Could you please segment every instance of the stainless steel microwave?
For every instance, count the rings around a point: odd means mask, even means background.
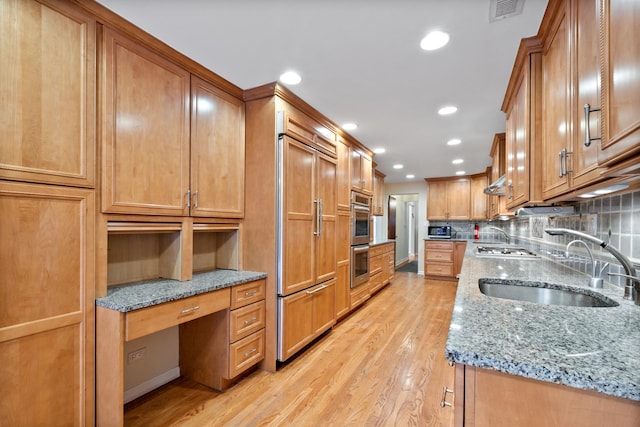
[[[452,231],[451,226],[428,226],[428,238],[433,239],[451,239],[452,235]]]

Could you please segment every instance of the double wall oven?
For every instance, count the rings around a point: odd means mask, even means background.
[[[350,285],[352,289],[360,285],[367,283],[369,279],[369,246],[371,230],[371,224],[370,219],[371,211],[371,198],[356,192],[352,192],[351,197],[351,278]]]

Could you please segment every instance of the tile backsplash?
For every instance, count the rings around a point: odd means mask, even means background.
[[[503,241],[504,237],[499,232],[491,230],[488,226],[496,226],[504,230],[512,236],[512,241],[529,247],[555,259],[571,268],[591,275],[591,263],[587,252],[582,245],[573,245],[570,250],[570,259],[565,258],[565,246],[576,237],[569,236],[552,236],[544,233],[544,228],[553,227],[574,229],[592,235],[612,245],[631,259],[640,273],[640,190],[619,195],[589,199],[574,205],[576,214],[568,216],[517,216],[505,221],[484,221],[480,222],[466,221],[432,221],[429,225],[441,225],[450,224],[457,238],[473,239],[474,226],[477,222],[480,226],[480,241]],[[625,282],[624,278],[607,275],[607,271],[615,273],[625,273],[617,261],[605,250],[594,244],[588,244],[597,260],[597,269],[600,270],[605,262],[610,262],[610,266],[604,272],[603,277],[606,281],[622,287]]]

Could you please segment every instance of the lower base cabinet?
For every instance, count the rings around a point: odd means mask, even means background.
[[[462,241],[425,241],[424,252],[424,270],[425,278],[444,280],[457,280],[457,276],[460,272],[464,255],[466,248],[466,242]]]
[[[623,427],[640,426],[640,402],[615,397],[592,391],[577,389],[562,385],[535,380],[462,364],[457,364],[454,401],[456,427],[490,426],[495,427],[537,427],[568,426],[593,427],[610,426]]]
[[[282,298],[279,302],[280,322],[279,329],[284,332],[280,334],[282,342],[278,344],[279,349],[278,360],[285,361],[310,342],[324,332],[332,327],[336,322],[335,305],[335,278],[316,286]]]

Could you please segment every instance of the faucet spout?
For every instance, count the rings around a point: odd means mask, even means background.
[[[589,246],[582,240],[571,240],[567,245],[565,251],[565,257],[569,259],[569,249],[572,245],[579,244],[583,245],[586,249],[589,255],[591,262],[591,270],[592,270],[590,283],[589,286],[596,288],[603,288],[603,279],[598,276],[597,272],[596,263],[592,252]]]
[[[584,240],[594,243],[606,250],[620,262],[625,271],[626,283],[624,295],[624,299],[633,300],[636,305],[640,305],[640,279],[638,279],[634,265],[626,256],[613,246],[591,235],[575,230],[560,228],[549,228],[544,231],[551,235],[572,235]]]
[[[509,244],[510,244],[510,236],[507,232],[500,228],[495,226],[488,226],[488,228],[498,231],[504,235],[506,243]]]

